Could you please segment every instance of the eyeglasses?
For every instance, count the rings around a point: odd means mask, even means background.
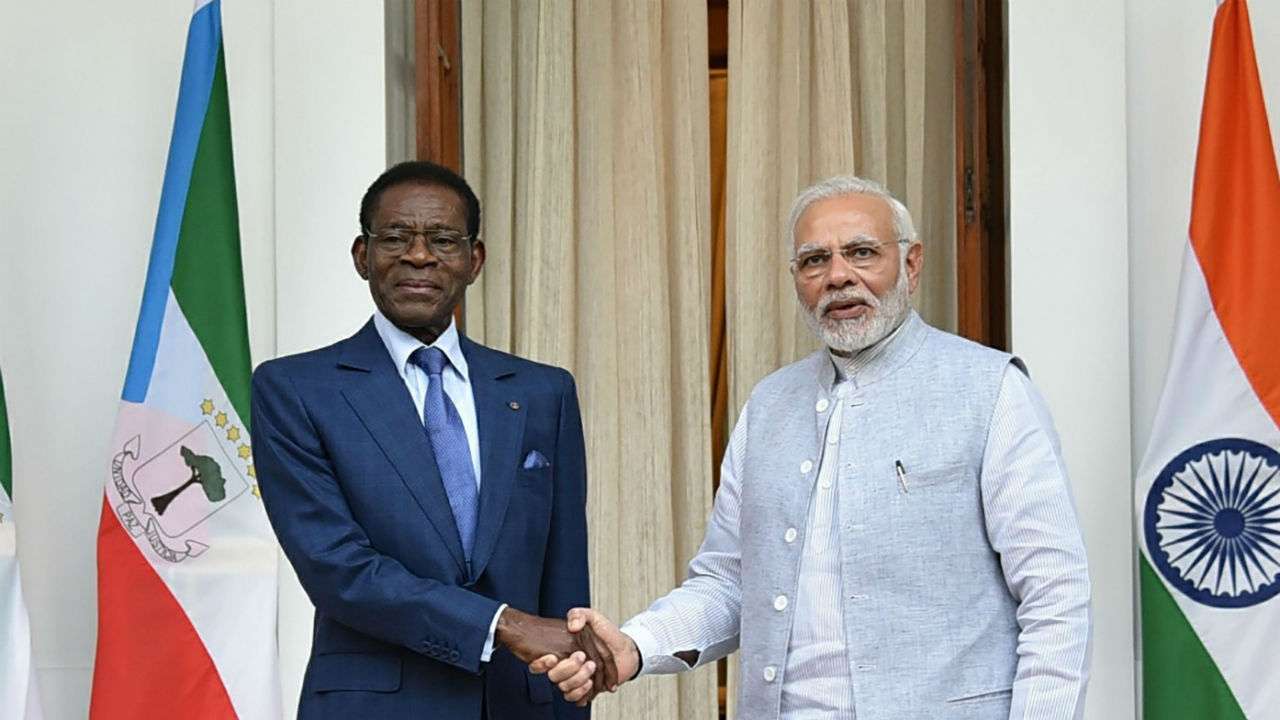
[[[473,237],[452,231],[418,230],[403,228],[394,228],[374,233],[366,233],[365,238],[378,253],[395,256],[403,255],[411,246],[415,237],[421,235],[424,239],[432,255],[441,260],[455,259],[464,253]]]
[[[839,251],[845,262],[857,269],[870,270],[882,267],[885,257],[885,250],[892,242],[859,239],[844,244]],[[823,276],[831,269],[833,253],[828,249],[818,247],[806,249],[802,247],[799,253],[791,261],[791,268],[793,272],[805,278],[811,279]],[[903,237],[896,242],[905,245],[911,241]]]

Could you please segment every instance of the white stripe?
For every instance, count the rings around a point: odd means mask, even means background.
[[[1137,476],[1137,508],[1140,526],[1149,488],[1166,464],[1182,451],[1207,440],[1233,437],[1246,438],[1274,448],[1280,448],[1280,430],[1259,401],[1232,350],[1212,305],[1206,281],[1193,249],[1188,244],[1181,279],[1171,363],[1152,430],[1151,441]],[[1280,719],[1280,683],[1274,682],[1275,641],[1280,638],[1280,595],[1250,608],[1218,609],[1196,602],[1160,578],[1219,668],[1245,715],[1252,720]],[[1139,546],[1150,561],[1151,553],[1144,539]]]
[[[21,578],[16,548],[16,528],[4,492],[0,488],[0,513],[4,514],[0,522],[0,639],[0,703],[4,716],[25,720],[38,720],[42,717],[35,677],[28,612],[23,598]]]

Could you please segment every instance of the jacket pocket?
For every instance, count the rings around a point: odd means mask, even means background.
[[[949,705],[970,704],[974,704],[999,701],[1010,702],[1012,695],[1012,688],[1005,688],[1003,689],[988,691],[955,697],[951,698],[946,701]]]
[[[904,466],[903,477],[897,478],[895,466],[895,482],[905,483],[907,492],[918,489],[935,488],[941,490],[955,485],[961,480],[971,477],[972,473],[967,465],[957,463],[946,465],[929,467],[913,471],[910,466]]]
[[[401,688],[403,659],[397,654],[387,653],[334,653],[315,656],[311,659],[308,672],[312,689],[317,692],[340,691],[394,692]]]

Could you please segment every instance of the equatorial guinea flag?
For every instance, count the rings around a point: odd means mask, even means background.
[[[1148,449],[1136,480],[1140,568],[1144,718],[1214,720],[1280,718],[1280,596],[1280,358],[1280,183],[1256,63],[1245,0],[1225,0],[1216,13],[1203,109],[1193,193],[1189,244],[1182,273],[1171,362]]]
[[[279,718],[280,710],[277,662],[277,547],[257,492],[248,430],[250,369],[219,0],[197,2],[189,27],[175,120],[141,307],[113,439],[98,541],[98,642],[89,715],[96,720],[147,718]]]
[[[0,708],[6,718],[11,717],[17,720],[37,720],[42,717],[32,654],[29,619],[23,596],[16,544],[16,529],[13,516],[12,457],[3,382],[0,378]]]

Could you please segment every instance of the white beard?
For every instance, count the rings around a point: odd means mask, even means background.
[[[806,323],[827,347],[840,354],[854,354],[875,344],[886,337],[901,324],[911,310],[909,299],[909,286],[906,268],[901,267],[896,285],[882,297],[878,297],[863,287],[855,290],[833,291],[821,297],[815,307],[811,309],[801,304],[802,314]],[[848,319],[836,319],[825,316],[825,311],[833,302],[861,301],[867,304],[868,310],[861,317]]]

